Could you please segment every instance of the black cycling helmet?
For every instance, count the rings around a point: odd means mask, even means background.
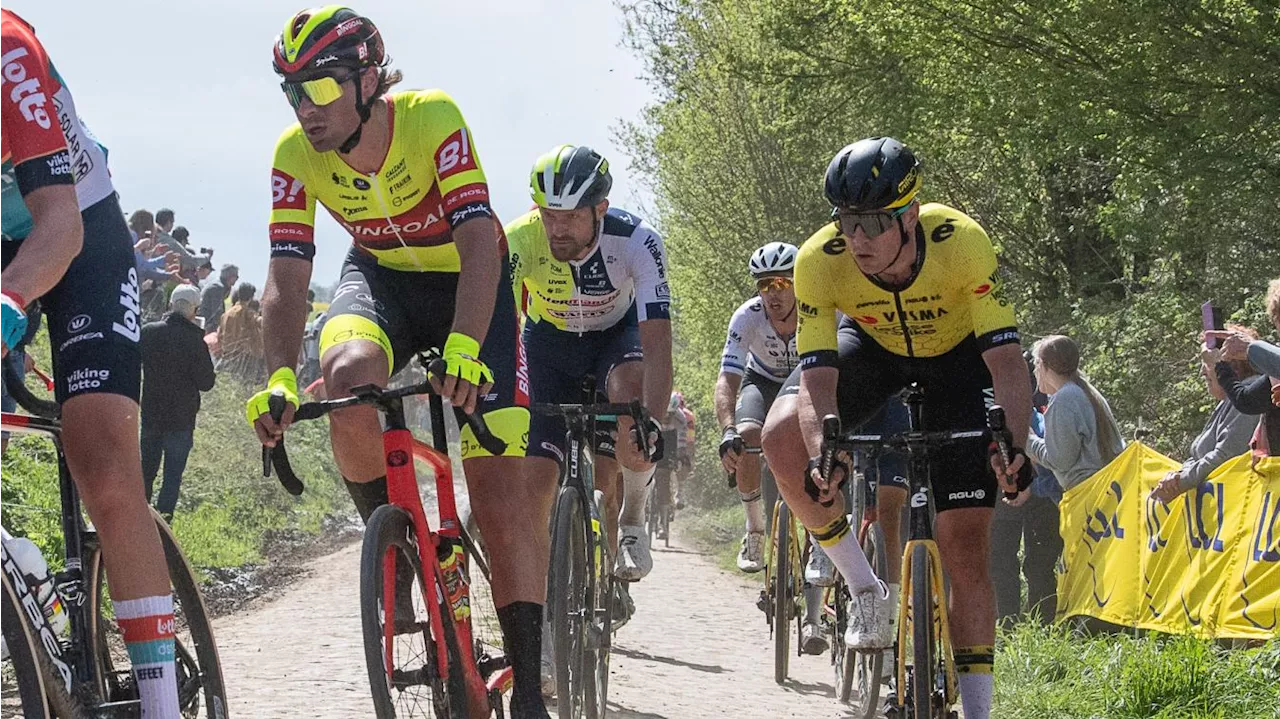
[[[824,191],[827,199],[834,208],[859,212],[900,209],[913,200],[921,185],[921,174],[918,161],[911,150],[896,139],[885,137],[873,137],[850,144],[841,150],[830,163],[826,171]]]

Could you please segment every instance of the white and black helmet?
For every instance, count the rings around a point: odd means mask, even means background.
[[[753,277],[757,278],[764,275],[793,272],[798,251],[796,246],[778,241],[766,244],[754,251],[749,262],[749,269]]]
[[[575,146],[566,144],[554,148],[537,159],[530,175],[530,194],[537,207],[560,210],[570,210],[585,207],[593,207],[606,199],[612,183],[608,162],[598,153],[586,146]]]

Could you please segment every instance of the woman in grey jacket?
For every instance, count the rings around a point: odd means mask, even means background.
[[[1218,402],[1204,428],[1191,445],[1190,456],[1179,469],[1170,471],[1152,491],[1151,496],[1167,504],[1179,495],[1194,488],[1206,479],[1213,470],[1230,459],[1248,451],[1250,439],[1258,426],[1259,416],[1242,414],[1229,400],[1225,391],[1218,381],[1214,368],[1221,359],[1221,352],[1201,346],[1201,374],[1204,378],[1209,392]],[[1243,379],[1255,374],[1248,361],[1231,361],[1230,363],[1237,376]],[[1256,339],[1256,333],[1241,327],[1229,326],[1234,330],[1247,332]]]
[[[1052,471],[1065,491],[1091,476],[1117,456],[1124,449],[1121,434],[1107,402],[1079,370],[1079,346],[1067,336],[1051,335],[1040,340],[1032,347],[1038,386],[1051,398],[1044,417],[1044,439],[1029,433],[1026,448],[1032,459],[1038,464]]]

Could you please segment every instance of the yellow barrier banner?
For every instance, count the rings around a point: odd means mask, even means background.
[[[1137,441],[1095,475],[1065,493],[1060,505],[1060,529],[1064,542],[1064,572],[1059,577],[1058,617],[1086,615],[1115,624],[1197,636],[1264,639],[1274,637],[1280,624],[1280,458],[1262,459],[1255,467],[1248,453],[1223,464],[1197,487],[1166,505],[1148,497],[1157,483],[1180,464]]]

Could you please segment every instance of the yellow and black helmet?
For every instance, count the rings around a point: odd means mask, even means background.
[[[843,148],[829,164],[825,177],[825,195],[834,208],[859,212],[900,209],[908,205],[915,197],[921,186],[921,173],[920,164],[911,150],[898,140],[888,137],[873,137],[856,142]]]
[[[575,146],[566,144],[554,148],[536,160],[530,176],[530,194],[537,207],[552,209],[575,209],[583,207],[594,207],[606,198],[611,187],[612,181],[608,162],[597,152],[586,146]]]
[[[306,9],[293,16],[286,24],[274,47],[273,66],[279,75],[288,75],[312,68],[340,67],[357,68],[382,65],[385,59],[384,46],[378,30],[369,19],[344,6],[330,5],[322,7]]]

